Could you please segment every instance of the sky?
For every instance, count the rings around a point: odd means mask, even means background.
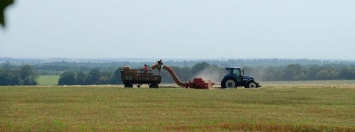
[[[332,59],[355,60],[355,0],[15,0],[15,4],[6,9],[7,26],[0,29],[0,57],[23,58],[140,58],[213,59],[268,58],[313,59]]]

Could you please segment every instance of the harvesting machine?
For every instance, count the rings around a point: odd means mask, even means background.
[[[182,86],[180,87],[190,88],[201,89],[205,89],[212,88],[212,84],[213,85],[215,84],[209,80],[206,81],[201,78],[195,78],[191,81],[187,82],[184,82],[180,81],[180,80],[176,74],[171,67],[170,67],[166,65],[164,65],[163,68],[164,70],[168,71],[168,72],[172,78],[173,78],[177,85]],[[157,64],[152,66],[152,69],[155,69],[159,67],[159,65]]]
[[[129,88],[133,87],[134,83],[138,87],[139,87],[144,84],[148,84],[150,89],[151,88],[158,88],[161,81],[161,75],[159,74],[154,74],[151,70],[135,69],[131,69],[128,67],[123,67],[121,70],[121,77],[123,84],[124,82],[124,87]],[[250,76],[244,75],[244,71],[241,68],[237,67],[226,67],[227,73],[223,78],[221,82],[221,88],[235,88],[239,86],[243,86],[246,88],[257,88],[262,86],[260,84],[256,82],[254,78]],[[178,85],[182,87],[188,88],[203,89],[207,89],[212,88],[212,87],[215,83],[211,82],[210,80],[206,80],[206,81],[201,78],[193,78],[192,81],[184,82],[180,81],[180,80],[172,68],[166,65],[164,65],[162,69],[167,70],[170,75],[176,83]],[[160,69],[161,65],[157,64],[156,64],[151,67],[153,69]]]

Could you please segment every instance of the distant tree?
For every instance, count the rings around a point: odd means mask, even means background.
[[[36,72],[33,70],[31,66],[27,65],[22,65],[24,66],[21,66],[19,71],[18,72],[23,85],[37,85],[36,78],[38,77]]]
[[[117,68],[114,72],[111,77],[111,83],[114,84],[122,84],[121,77],[121,69],[119,68]]]
[[[10,63],[9,60],[5,60],[7,61],[3,64],[2,68],[5,69],[9,69],[13,68]]]
[[[8,69],[0,69],[0,86],[13,85],[20,85],[20,78],[17,71],[12,70]]]
[[[27,65],[23,65],[18,69],[0,69],[0,85],[37,85],[36,78],[38,77],[36,71],[33,70],[31,66]]]
[[[277,81],[282,80],[281,75],[282,77],[282,70],[281,72],[280,68],[273,67],[269,66],[271,67],[266,68],[264,73],[262,77],[263,80],[268,81]]]
[[[111,83],[111,79],[112,73],[108,71],[104,71],[106,72],[101,72],[100,80],[99,78],[98,84],[110,84]]]
[[[262,70],[264,69],[261,67],[255,67],[245,66],[244,68],[243,66],[244,72],[245,75],[249,75],[255,77],[261,77],[263,73]]]
[[[339,77],[342,79],[355,79],[355,66],[345,66],[341,68],[339,73]]]
[[[88,75],[85,73],[81,71],[79,71],[78,73],[77,71],[76,78],[76,84],[79,85],[84,85],[86,81]]]
[[[307,70],[302,66],[298,64],[292,64],[290,65],[289,65],[284,69],[283,74],[283,78],[286,80],[305,80],[307,76]]]
[[[196,74],[203,70],[209,66],[209,64],[205,62],[200,62],[202,63],[198,63],[193,66],[192,69],[193,74]]]
[[[336,79],[338,76],[339,71],[334,68],[326,66],[322,66],[321,68],[320,66],[320,69],[316,76],[318,77],[316,78],[323,80],[327,80]]]
[[[312,80],[317,80],[318,78],[317,79],[317,74],[318,74],[320,70],[320,66],[316,65],[313,65],[308,68],[308,72],[307,79]]]
[[[67,71],[63,72],[60,76],[60,77],[58,81],[58,85],[75,85],[76,83],[76,77],[75,72],[71,71]]]
[[[90,71],[87,78],[86,83],[87,84],[89,85],[94,84],[99,84],[99,81],[101,77],[101,72],[97,69],[94,69],[90,70]]]

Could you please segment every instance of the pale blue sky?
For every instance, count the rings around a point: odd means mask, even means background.
[[[16,0],[15,4],[6,10],[7,22],[7,28],[0,31],[0,57],[52,58],[56,57],[71,58],[194,58],[198,59],[205,58],[284,58],[333,59],[346,59],[355,60],[355,0]]]

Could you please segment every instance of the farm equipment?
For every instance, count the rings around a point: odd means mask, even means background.
[[[202,89],[206,89],[211,88],[214,83],[209,80],[205,81],[201,78],[195,78],[191,81],[187,82],[181,82],[180,80],[175,73],[171,67],[165,65],[164,64],[163,69],[167,70],[172,77],[176,83],[178,85],[182,87],[189,88]],[[152,66],[152,69],[155,69],[159,67],[159,65],[157,64]]]
[[[161,82],[161,78],[160,74],[154,74],[151,70],[137,69],[131,69],[128,67],[123,67],[121,70],[121,78],[124,84],[124,87],[128,88],[133,87],[134,83],[138,87],[139,87],[144,84],[148,84],[150,89],[151,88],[158,88],[159,83]],[[226,74],[221,82],[221,87],[224,88],[235,88],[239,86],[243,86],[246,88],[257,88],[262,86],[259,83],[255,82],[254,78],[250,76],[244,75],[244,71],[241,68],[237,67],[228,67],[226,68],[227,72],[227,76]],[[178,77],[171,67],[164,65],[162,69],[165,69],[170,75],[176,83],[178,85],[182,87],[188,88],[205,89],[211,88],[215,83],[214,83],[209,80],[206,81],[201,78],[193,78],[193,80],[188,82],[182,82]],[[159,73],[161,69],[161,64],[156,64],[152,66],[152,69],[159,69]]]
[[[244,75],[244,71],[240,69],[242,68],[237,67],[228,67],[226,68],[227,72],[227,76],[226,74],[221,82],[221,87],[224,88],[235,88],[238,86],[243,86],[246,88],[257,88],[262,86],[259,83],[255,82],[254,78],[250,76]]]
[[[130,67],[123,67],[121,70],[121,79],[124,85],[124,87],[129,88],[133,87],[134,84],[136,84],[138,88],[139,87],[143,84],[148,84],[149,86],[149,88],[156,88],[160,87],[158,86],[161,81],[161,76],[159,75],[154,74],[151,70],[137,69],[130,69]]]

